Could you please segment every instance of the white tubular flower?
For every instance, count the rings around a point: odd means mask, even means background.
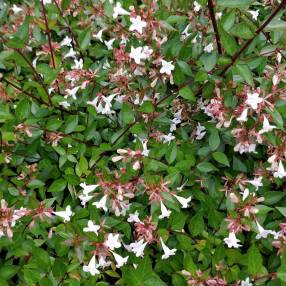
[[[64,222],[66,222],[70,221],[70,217],[73,215],[73,211],[72,213],[71,208],[69,204],[66,208],[66,210],[64,211],[53,212],[54,215],[55,213],[55,215],[63,218],[64,220]]]
[[[169,217],[171,213],[171,211],[167,209],[165,205],[164,205],[162,201],[160,202],[161,210],[161,216],[160,214],[159,219],[168,218],[169,218]]]
[[[130,15],[130,13],[123,8],[122,9],[122,4],[119,2],[117,2],[115,7],[114,8],[113,13],[113,17],[115,20],[118,16],[123,15]]]
[[[114,234],[110,233],[110,235],[109,233],[107,239],[104,243],[104,245],[108,247],[110,250],[114,250],[115,248],[119,248],[121,247],[121,243],[119,241],[119,234]]]
[[[101,201],[95,202],[92,204],[94,205],[99,209],[103,209],[106,213],[107,211],[107,204],[106,206],[107,200],[107,195],[105,195],[99,200]]]
[[[161,237],[160,238],[161,246],[162,246],[164,253],[162,256],[162,259],[167,259],[171,256],[175,255],[176,251],[176,249],[172,249],[168,248],[164,242],[163,241]]]
[[[160,72],[161,74],[165,74],[164,73],[170,76],[175,67],[172,63],[172,61],[169,62],[164,60],[161,60],[162,68],[161,66]]]
[[[275,173],[274,171],[274,176],[275,178],[279,178],[281,179],[285,177],[286,177],[286,173],[282,162],[281,159],[279,162],[278,169]]]
[[[271,126],[266,116],[264,116],[263,125],[262,129],[259,132],[259,134],[261,134],[269,132],[276,128],[276,126],[272,125]]]
[[[185,198],[177,195],[174,195],[174,196],[179,202],[182,206],[180,207],[184,208],[188,208],[189,207],[189,203],[191,200],[191,195],[189,198]]]
[[[118,254],[114,252],[112,252],[112,253],[114,257],[116,262],[116,266],[117,268],[121,268],[123,265],[127,263],[129,256],[123,257]]]
[[[84,232],[94,232],[98,237],[98,232],[100,229],[100,225],[95,225],[92,220],[89,220],[88,222],[88,226],[84,228],[83,229]]]
[[[242,246],[242,245],[239,244],[240,240],[236,238],[236,236],[234,232],[231,232],[227,238],[224,238],[224,242],[226,243],[229,248],[238,248]]]
[[[95,256],[93,256],[90,261],[88,265],[87,266],[83,266],[83,270],[84,272],[88,272],[93,276],[98,275],[96,274],[100,274],[99,270],[97,269],[96,260]]]
[[[131,17],[130,20],[132,24],[130,25],[129,30],[130,31],[136,31],[141,34],[143,33],[143,27],[144,29],[147,25],[147,23],[145,21],[141,20],[141,16],[137,16],[135,17]]]

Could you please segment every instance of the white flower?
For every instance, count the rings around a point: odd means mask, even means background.
[[[82,69],[83,67],[83,59],[79,59],[78,61],[75,57],[74,61],[74,65],[70,67],[73,69]]]
[[[98,113],[110,115],[115,112],[112,110],[111,109],[112,105],[111,102],[116,95],[117,94],[113,94],[107,97],[101,97],[101,102],[97,96],[93,101],[87,101],[87,104],[93,105],[97,112]],[[104,102],[104,107],[103,105]]]
[[[108,50],[112,50],[113,48],[113,43],[115,40],[116,39],[111,39],[108,41],[104,41],[104,43],[106,46]]]
[[[141,35],[143,32],[143,27],[144,29],[147,25],[147,23],[146,22],[141,20],[141,16],[137,16],[135,17],[131,17],[130,20],[132,24],[130,25],[129,30],[130,31],[136,31],[140,33]]]
[[[103,32],[105,29],[105,28],[101,29],[95,36],[95,38],[99,40],[101,42],[103,42],[102,36]]]
[[[226,243],[229,248],[238,248],[242,246],[242,245],[239,244],[240,240],[236,238],[236,236],[234,232],[231,232],[227,238],[224,238],[224,242]]]
[[[257,21],[257,19],[259,15],[259,10],[253,10],[255,11],[249,10],[248,12],[250,13],[254,21]]]
[[[188,33],[189,28],[191,25],[192,24],[188,24],[182,32],[181,35],[181,40],[184,40],[188,38],[191,34],[192,33]]]
[[[119,234],[114,234],[114,236],[112,233],[108,234],[108,238],[107,239],[104,243],[104,245],[108,247],[109,249],[114,250],[115,248],[119,248],[121,247],[121,243],[119,241]]]
[[[37,56],[34,60],[33,58],[32,65],[35,69],[37,64],[38,58]]]
[[[205,130],[207,129],[199,123],[198,123],[195,133],[197,141],[198,140],[200,140],[205,136],[206,132]]]
[[[275,74],[274,76],[273,74],[272,81],[272,82],[274,86],[278,85],[278,84],[280,80],[279,81],[279,76]]]
[[[241,193],[242,195],[242,200],[245,201],[245,200],[249,195],[249,189],[247,188]]]
[[[162,256],[162,259],[167,259],[171,256],[175,255],[176,251],[176,249],[172,249],[168,248],[164,242],[163,241],[161,237],[160,238],[161,246],[162,246],[164,253]]]
[[[86,203],[92,199],[93,197],[94,196],[84,195],[79,195],[79,199],[80,199],[82,205],[85,207]]]
[[[131,51],[129,55],[130,58],[134,60],[136,64],[141,64],[141,60],[143,60],[147,59],[148,55],[145,53],[147,52],[151,50],[152,49],[148,50],[148,49],[146,50],[146,48],[141,47],[133,48],[135,47],[131,46]],[[144,48],[145,48],[145,51],[144,49]]]
[[[199,12],[201,8],[201,6],[198,2],[194,1],[194,10],[195,12]]]
[[[250,279],[248,278],[246,278],[243,282],[242,280],[240,286],[251,286],[254,284],[250,283]]]
[[[136,222],[141,222],[139,218],[139,214],[137,210],[134,214],[129,214],[129,216],[127,220],[127,222],[131,222],[129,223]]]
[[[65,53],[64,59],[71,57],[71,58],[75,58],[76,56],[76,52],[72,49],[74,48],[70,48],[69,52],[66,54]]]
[[[274,176],[275,178],[279,178],[281,179],[285,177],[286,177],[286,173],[282,162],[280,159],[278,169],[275,173],[274,171]]]
[[[141,241],[136,241],[132,243],[131,244],[126,246],[126,249],[129,251],[133,252],[136,256],[137,257],[143,257],[144,255],[144,251],[147,244],[147,242],[144,242],[144,239],[139,240]]]
[[[273,234],[275,233],[271,230],[265,230],[258,222],[257,220],[256,222],[258,230],[259,233],[256,235],[256,239],[267,238],[267,237],[269,234]]]
[[[249,105],[252,109],[257,110],[258,106],[259,103],[263,102],[263,99],[259,97],[259,94],[257,93],[247,93],[247,97],[246,104]]]
[[[107,209],[106,203],[107,201],[107,195],[105,195],[99,200],[101,201],[95,202],[92,204],[94,205],[99,209],[103,209],[106,213]]]
[[[221,19],[222,15],[222,12],[216,12],[215,15],[216,19]]]
[[[160,202],[161,210],[161,216],[160,214],[159,219],[168,218],[169,218],[169,217],[171,213],[171,211],[167,209],[165,205],[164,205],[162,201]]]
[[[23,11],[23,9],[19,7],[14,4],[11,9],[12,9],[12,11],[16,14],[22,11]]]
[[[119,2],[117,2],[115,8],[114,6],[113,14],[113,18],[115,19],[120,15],[130,15],[130,13],[124,9],[122,8],[122,4]]]
[[[263,179],[262,176],[258,176],[260,177],[255,178],[252,180],[248,180],[245,182],[252,184],[254,187],[255,185],[256,190],[258,190],[258,188],[263,186],[262,179]]]
[[[248,119],[247,115],[248,111],[248,108],[245,108],[241,114],[237,119],[237,121],[242,122],[246,122]]]
[[[116,261],[116,267],[119,268],[123,266],[125,264],[126,264],[129,257],[130,256],[123,257],[119,255],[114,252],[111,253],[113,254]]]
[[[282,55],[279,51],[276,55],[277,62],[280,63],[281,63],[282,57]]]
[[[99,185],[86,185],[86,183],[82,183],[81,182],[80,187],[83,188],[83,194],[85,195],[89,195],[89,193],[95,190],[98,186]]]
[[[169,145],[171,141],[175,139],[175,135],[174,137],[172,133],[167,134],[169,135],[161,135],[160,138],[163,142],[163,144],[168,143]]]
[[[160,70],[160,73],[163,74],[171,75],[171,74],[175,67],[172,63],[172,61],[169,62],[162,59],[161,62],[162,66]]]
[[[53,212],[53,214],[56,214],[54,215],[59,216],[63,218],[64,220],[64,222],[70,221],[70,218],[73,214],[71,210],[71,208],[69,204],[66,208],[66,210],[64,211]]]
[[[43,0],[43,4],[46,5],[47,4],[51,4],[52,0]]]
[[[58,103],[65,108],[71,107],[70,106],[70,104],[66,101],[61,101],[63,102]]]
[[[67,46],[72,47],[72,43],[71,45],[72,41],[72,38],[71,38],[67,36],[61,41],[60,45],[63,46]]]
[[[271,126],[266,116],[264,116],[263,125],[262,129],[259,132],[259,134],[263,134],[264,133],[269,132],[276,128],[276,126],[272,125]]]
[[[149,155],[150,151],[149,149],[148,151],[147,145],[148,141],[146,138],[145,140],[141,140],[142,146],[143,148],[142,155],[147,157]]]
[[[100,256],[98,263],[98,267],[100,268],[104,268],[103,269],[111,265],[111,261],[106,261],[104,256]]]
[[[187,208],[190,206],[188,205],[191,200],[191,197],[187,198],[182,197],[177,195],[174,195],[174,196],[179,202],[182,206],[182,208]]]
[[[72,89],[67,89],[65,90],[68,96],[71,96],[75,101],[76,99],[76,94],[77,92],[80,88],[80,86],[77,86]]]
[[[87,227],[83,228],[83,231],[86,232],[94,232],[97,236],[98,234],[99,229],[100,231],[100,225],[95,225],[92,220],[89,220],[88,223]]]
[[[204,51],[208,53],[210,53],[214,50],[213,43],[212,43],[208,44],[208,45],[204,47]]]
[[[88,265],[87,266],[83,266],[83,270],[84,272],[88,272],[93,276],[101,273],[99,271],[97,268],[95,254],[91,259]]]

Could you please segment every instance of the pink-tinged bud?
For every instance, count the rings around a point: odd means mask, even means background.
[[[128,151],[124,149],[118,149],[117,152],[118,154],[123,155],[128,153]]]
[[[279,82],[280,80],[278,76],[278,75],[275,74],[272,78],[272,82],[275,87]]]
[[[138,161],[136,161],[133,165],[133,170],[139,170],[141,166],[140,162]]]
[[[114,156],[116,157],[112,157],[112,162],[117,162],[123,159],[125,157],[121,156]]]
[[[234,193],[230,193],[229,196],[230,201],[233,203],[239,203],[239,199]]]

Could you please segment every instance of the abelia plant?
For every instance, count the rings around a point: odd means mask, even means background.
[[[260,285],[277,286],[286,284],[286,194],[285,190],[286,164],[286,136],[284,124],[286,117],[285,70],[286,0],[175,0],[49,0],[0,1],[0,200],[0,285],[55,286],[99,285],[146,286]]]

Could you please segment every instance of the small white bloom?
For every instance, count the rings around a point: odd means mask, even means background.
[[[105,114],[110,115],[114,113],[115,111],[112,110],[112,105],[111,103],[113,99],[116,95],[117,94],[113,94],[107,97],[101,97],[101,101],[99,103],[99,98],[97,97],[92,101],[87,101],[87,104],[94,106],[95,110],[96,108],[97,113]],[[104,102],[104,106],[103,104]]]
[[[73,211],[72,213],[71,208],[69,204],[66,208],[66,210],[64,211],[53,212],[53,214],[56,214],[54,215],[59,216],[63,218],[64,220],[64,222],[66,222],[70,221],[70,217],[73,215]]]
[[[241,282],[240,286],[251,286],[254,284],[250,283],[250,279],[248,278],[244,279],[246,280],[241,281]]]
[[[83,266],[83,270],[84,272],[88,272],[93,276],[98,275],[96,274],[100,274],[99,270],[97,269],[96,260],[95,256],[93,256],[90,261],[88,265],[87,266]]]
[[[107,195],[105,195],[99,200],[101,201],[95,202],[92,204],[94,205],[99,209],[103,209],[106,213],[107,209],[106,203],[107,201]]]
[[[147,244],[147,242],[144,242],[144,239],[139,240],[141,241],[136,241],[132,243],[131,244],[126,246],[126,249],[129,251],[133,252],[136,256],[137,257],[143,257],[144,255],[144,251]]]
[[[285,177],[286,177],[286,173],[282,162],[281,159],[279,162],[278,169],[275,173],[274,171],[274,176],[275,178],[279,178],[281,179]]]
[[[64,59],[68,58],[72,57],[70,58],[75,58],[77,53],[72,49],[74,48],[70,48],[69,52],[66,54],[65,53]]]
[[[74,61],[74,65],[70,67],[73,69],[82,69],[83,67],[83,59],[79,59],[78,61],[75,57]]]
[[[66,89],[66,92],[68,96],[71,96],[75,101],[76,99],[76,94],[77,92],[80,88],[80,86],[77,86],[71,89]]]
[[[122,9],[122,4],[119,2],[117,2],[115,8],[114,6],[113,14],[113,18],[115,19],[120,15],[130,15],[130,13],[123,8]]]
[[[161,211],[161,215],[159,215],[159,219],[168,218],[169,218],[169,217],[171,213],[171,211],[167,209],[165,205],[164,205],[162,201],[160,203]]]
[[[94,232],[97,236],[98,234],[99,229],[100,231],[100,225],[98,225],[94,224],[92,220],[89,220],[88,223],[87,227],[83,228],[83,231],[86,232]]]
[[[188,24],[182,32],[181,35],[181,39],[182,41],[188,38],[191,34],[192,33],[188,33],[189,28],[191,25],[192,24]]]
[[[272,82],[274,86],[278,85],[278,84],[280,80],[279,81],[279,76],[275,74],[274,76],[273,74],[272,81]]]
[[[259,94],[255,92],[255,93],[251,94],[253,93],[247,93],[247,99],[245,103],[251,107],[252,109],[257,110],[258,106],[262,101],[263,103],[263,99],[259,97]]]
[[[208,45],[204,47],[204,51],[208,53],[211,53],[214,49],[213,43],[212,43],[208,44]]]
[[[229,248],[238,248],[242,246],[242,245],[239,244],[240,240],[236,238],[236,236],[234,232],[231,232],[227,238],[224,238],[224,242],[226,243]]]
[[[222,15],[222,12],[217,12],[215,15],[216,19],[221,19]]]
[[[89,195],[89,193],[95,190],[98,186],[99,185],[86,185],[86,183],[81,183],[80,186],[83,190],[83,194],[85,195]]]
[[[269,132],[276,128],[276,126],[272,125],[271,126],[266,116],[264,116],[263,125],[262,129],[259,132],[259,134],[263,134],[264,133]]]
[[[63,46],[67,46],[72,47],[72,38],[71,38],[67,36],[61,41],[60,45]]]
[[[160,138],[163,142],[163,144],[168,143],[169,145],[171,141],[175,139],[175,135],[174,137],[172,133],[167,134],[169,135],[161,135]]]
[[[104,268],[103,269],[111,265],[111,261],[106,261],[104,256],[100,256],[98,263],[98,267],[100,268]]]
[[[241,114],[237,119],[237,121],[242,122],[246,122],[248,119],[247,114],[248,116],[248,108],[245,108]]]
[[[195,133],[197,141],[198,140],[200,140],[205,136],[206,132],[205,130],[207,129],[199,123],[198,123]]]
[[[263,179],[262,176],[258,176],[260,177],[255,178],[252,180],[248,180],[245,182],[252,184],[254,187],[255,185],[256,190],[258,190],[258,188],[263,186],[262,179]]]
[[[132,46],[131,47],[131,51],[129,55],[130,58],[134,60],[136,64],[141,64],[141,60],[145,60],[147,58],[146,53],[143,49],[143,47],[139,47],[135,48]]]
[[[19,7],[14,4],[11,9],[13,9],[11,10],[15,13],[14,14],[20,13],[19,12],[23,11],[23,9]]]
[[[114,252],[112,252],[113,255],[115,259],[116,263],[116,267],[119,268],[123,266],[123,265],[127,263],[129,256],[123,257],[119,255]]]
[[[282,55],[279,51],[276,55],[277,62],[280,63],[281,63],[282,57]]]
[[[150,151],[147,147],[148,140],[146,138],[145,140],[141,140],[142,146],[143,148],[142,155],[147,157],[149,155]]]
[[[37,56],[34,60],[33,58],[32,65],[35,69],[37,64],[38,58]]]
[[[52,0],[43,0],[43,4],[46,5],[47,4],[51,4]]]
[[[249,192],[250,193],[248,188],[247,188],[241,193],[242,195],[242,200],[245,201],[245,199],[249,196]]]
[[[105,28],[101,29],[95,36],[95,38],[101,42],[103,42],[102,36],[103,34],[103,30],[104,32]]]
[[[196,1],[194,1],[194,10],[195,12],[199,12],[201,8],[201,5]]]
[[[104,41],[104,43],[106,46],[108,50],[113,50],[113,43],[115,40],[116,39],[111,39],[108,41]]]
[[[271,230],[265,230],[258,222],[257,220],[256,222],[258,230],[259,233],[256,235],[256,239],[267,238],[267,237],[269,234],[273,234],[273,231]]]
[[[257,21],[259,14],[259,10],[255,10],[253,11],[251,10],[247,11],[250,13],[254,21]]]
[[[175,67],[172,63],[172,61],[169,62],[162,59],[161,62],[162,66],[160,70],[160,73],[163,74],[171,75],[171,74]]]
[[[187,198],[182,197],[177,195],[174,195],[174,196],[179,202],[182,206],[182,208],[188,208],[189,206],[189,202],[191,201],[191,197]]]
[[[163,241],[161,237],[160,238],[161,246],[162,246],[164,253],[162,256],[162,259],[167,259],[171,256],[175,255],[176,251],[176,249],[172,249],[168,248],[164,242]]]
[[[135,169],[135,171],[140,169],[141,166],[140,161],[138,161],[138,160],[134,162],[133,166],[132,167],[134,171]]]
[[[84,195],[79,195],[79,200],[80,198],[81,203],[83,206],[84,208],[86,204],[86,203],[92,199],[93,197],[94,196]]]
[[[131,17],[130,20],[132,24],[130,25],[129,30],[130,31],[136,31],[141,34],[143,33],[143,27],[144,29],[147,25],[147,23],[145,21],[141,20],[141,16],[137,16],[135,17]]]
[[[129,218],[128,216],[127,222],[131,223],[134,222],[141,222],[139,218],[139,214],[137,210],[134,214],[129,214]]]
[[[112,233],[108,234],[108,238],[107,239],[104,243],[104,245],[108,247],[109,249],[114,250],[115,248],[119,248],[121,247],[121,243],[119,241],[119,234],[114,234],[114,236]]]
[[[63,108],[67,108],[71,106],[70,105],[67,101],[63,101],[59,103],[62,107],[63,105]]]

